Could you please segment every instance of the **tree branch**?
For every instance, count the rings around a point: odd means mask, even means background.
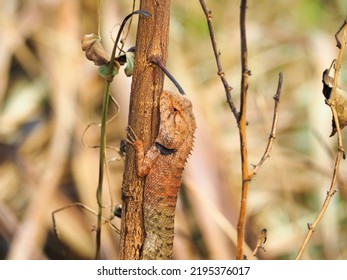
[[[240,10],[240,23],[241,45],[241,68],[242,73],[241,84],[241,93],[240,116],[238,122],[239,127],[240,147],[241,153],[242,175],[242,189],[240,209],[238,222],[237,229],[237,252],[236,259],[243,260],[243,252],[244,232],[245,218],[246,214],[247,198],[249,183],[248,176],[249,178],[248,161],[246,129],[247,124],[246,119],[247,98],[248,82],[248,77],[250,73],[248,69],[247,62],[247,48],[246,33],[245,20],[246,16],[247,0],[242,0]]]
[[[271,131],[269,137],[268,143],[264,153],[258,164],[255,165],[252,172],[249,175],[248,180],[250,180],[255,176],[257,172],[264,163],[265,161],[270,155],[273,143],[276,137],[276,132],[279,113],[279,106],[282,87],[283,77],[282,71],[281,73],[280,71],[279,76],[278,85],[276,93],[273,98],[275,101],[273,118]]]
[[[220,60],[220,51],[218,51],[217,45],[214,34],[212,22],[212,13],[207,7],[204,0],[199,0],[200,3],[206,17],[207,22],[210,36],[213,50],[218,71],[218,75],[220,78],[224,87],[227,101],[228,104],[230,109],[234,115],[234,116],[237,122],[239,118],[239,114],[233,102],[231,95],[232,87],[230,86],[225,78],[225,74]]]
[[[343,149],[341,131],[335,105],[335,99],[337,85],[338,75],[341,65],[342,57],[346,43],[347,35],[347,24],[345,20],[343,24],[335,35],[337,46],[340,50],[336,61],[335,68],[334,83],[331,96],[326,102],[330,107],[332,112],[333,118],[336,125],[338,141],[338,146],[336,158],[332,178],[329,189],[320,211],[317,216],[315,220],[312,224],[308,222],[308,231],[302,244],[297,255],[296,260],[300,259],[314,231],[323,217],[329,205],[330,201],[332,197],[336,191],[334,188],[336,182],[340,164],[341,159],[344,155],[344,151]],[[338,38],[338,34],[343,30],[343,36],[342,45]]]
[[[248,78],[250,75],[250,71],[248,68],[248,57],[246,31],[246,18],[247,0],[241,0],[240,13],[240,26],[241,48],[241,92],[240,111],[238,112],[233,103],[230,93],[232,89],[225,79],[224,74],[220,60],[220,56],[215,39],[212,23],[212,13],[208,9],[204,0],[199,0],[206,17],[212,45],[218,70],[218,74],[220,77],[225,89],[227,101],[231,110],[236,118],[239,130],[241,160],[242,178],[242,187],[240,209],[237,227],[237,248],[236,259],[243,259],[244,233],[246,214],[248,189],[250,180],[255,176],[258,170],[269,156],[275,138],[279,112],[279,104],[282,87],[283,76],[280,72],[277,91],[274,97],[275,102],[274,109],[274,113],[271,131],[268,143],[265,151],[259,163],[255,165],[254,169],[250,174],[248,167],[247,137],[246,133],[247,123],[246,117],[248,82]],[[256,249],[255,255],[261,246],[261,243]]]
[[[267,240],[267,230],[265,227],[261,232],[259,236],[258,241],[255,248],[252,253],[247,259],[249,260],[255,257],[260,249],[263,249],[261,250],[265,251],[263,244],[265,244]]]
[[[138,27],[136,43],[135,60],[135,64],[130,96],[129,115],[128,125],[134,130],[139,139],[143,141],[145,151],[152,144],[158,133],[159,115],[159,97],[163,89],[164,75],[161,69],[152,63],[154,57],[159,58],[165,66],[167,58],[170,12],[170,0],[155,1],[149,0],[142,0],[140,4],[140,9],[148,12],[152,15],[150,18],[140,17]],[[121,222],[120,259],[136,260],[140,259],[142,244],[144,239],[143,216],[143,195],[144,179],[137,175],[134,149],[127,149],[123,178],[122,193],[122,217]]]

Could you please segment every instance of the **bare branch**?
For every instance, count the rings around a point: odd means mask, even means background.
[[[263,249],[261,250],[266,251],[263,245],[264,244],[266,243],[267,239],[267,230],[265,227],[261,232],[259,236],[257,244],[251,255],[248,257],[246,258],[249,260],[255,257],[260,249]]]
[[[245,20],[246,16],[247,0],[242,0],[240,10],[240,24],[241,46],[241,70],[242,74],[241,83],[241,94],[240,115],[238,121],[240,142],[242,175],[242,188],[240,208],[239,217],[237,227],[237,250],[236,259],[241,260],[243,257],[244,230],[246,214],[247,198],[249,186],[249,180],[248,159],[246,129],[247,124],[246,117],[247,100],[248,78],[250,72],[247,65],[247,46]]]
[[[267,158],[269,157],[273,144],[274,141],[276,137],[276,132],[279,113],[279,105],[282,87],[283,77],[283,75],[281,71],[279,74],[278,84],[276,93],[273,98],[275,102],[274,107],[274,112],[273,117],[272,126],[268,141],[267,146],[263,155],[258,164],[255,165],[253,170],[249,175],[248,180],[250,180],[255,176],[257,172],[264,163]]]
[[[210,36],[213,49],[216,62],[218,70],[218,73],[217,73],[221,80],[223,84],[225,91],[227,102],[229,106],[230,109],[234,115],[234,116],[237,122],[239,118],[239,113],[238,113],[233,101],[232,102],[231,92],[233,88],[230,86],[225,78],[225,74],[221,64],[220,57],[220,51],[218,51],[217,45],[214,34],[212,22],[212,13],[207,7],[204,0],[199,0],[202,8],[206,17],[207,22]]]
[[[347,37],[347,25],[345,20],[344,23],[339,30],[335,35],[337,42],[337,47],[340,49],[338,57],[336,61],[334,80],[334,84],[333,88],[332,93],[329,99],[326,103],[330,106],[333,116],[334,121],[336,125],[338,140],[338,146],[336,158],[334,168],[333,174],[330,186],[320,211],[317,216],[314,222],[308,227],[308,231],[302,244],[297,255],[296,260],[300,259],[314,231],[323,217],[329,205],[331,199],[336,191],[334,188],[337,179],[337,175],[339,170],[341,158],[344,156],[344,152],[342,142],[341,130],[340,128],[334,100],[337,84],[339,70],[341,67],[342,55],[344,51],[345,46]],[[343,44],[336,38],[341,31],[344,27],[343,38]]]
[[[346,26],[347,22],[346,20],[345,20],[338,30],[335,35],[336,44],[337,48],[341,49],[342,45],[338,37],[338,36],[344,27]]]

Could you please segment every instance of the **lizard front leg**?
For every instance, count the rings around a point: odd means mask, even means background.
[[[158,150],[154,145],[147,151],[146,156],[144,152],[143,142],[137,138],[137,137],[133,129],[129,126],[127,129],[127,135],[128,137],[127,142],[134,147],[135,151],[137,172],[138,176],[143,177],[144,177],[149,174],[150,171],[152,166],[159,154],[160,154]]]

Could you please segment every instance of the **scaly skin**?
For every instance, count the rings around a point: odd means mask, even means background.
[[[130,137],[130,143],[134,146],[136,153],[137,172],[139,176],[146,177],[144,192],[144,204],[143,208],[144,216],[145,238],[142,250],[142,259],[171,259],[172,255],[174,235],[174,221],[177,198],[182,177],[182,173],[187,159],[193,147],[194,134],[196,127],[195,118],[192,111],[192,104],[187,98],[181,95],[167,91],[163,91],[160,97],[160,117],[159,132],[155,142],[144,155],[143,142],[135,137],[137,136]]]

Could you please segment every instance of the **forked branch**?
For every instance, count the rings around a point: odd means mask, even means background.
[[[213,50],[218,70],[218,74],[220,77],[225,89],[227,101],[232,112],[237,122],[239,130],[242,176],[242,187],[240,209],[237,227],[237,248],[236,259],[243,259],[244,233],[246,214],[247,198],[250,181],[269,156],[276,136],[276,130],[279,112],[279,105],[282,87],[283,77],[282,73],[279,74],[278,84],[276,93],[274,97],[275,103],[271,131],[267,146],[261,159],[257,165],[255,165],[253,171],[249,173],[249,167],[247,147],[247,136],[246,138],[247,126],[246,114],[247,106],[248,76],[249,77],[251,73],[248,67],[248,57],[246,31],[246,18],[247,0],[241,0],[240,13],[240,26],[241,48],[241,94],[240,92],[241,99],[239,113],[237,110],[231,98],[231,91],[232,89],[226,81],[220,59],[220,53],[217,48],[212,23],[212,13],[207,7],[204,0],[199,0],[206,17]],[[262,246],[266,239],[266,230],[264,230],[256,248],[252,255],[255,256],[258,251]]]
[[[241,72],[242,76],[241,81],[241,93],[240,116],[238,120],[240,141],[241,160],[242,170],[242,187],[240,208],[239,217],[237,228],[237,252],[236,259],[243,259],[244,226],[245,226],[247,202],[247,198],[250,180],[255,176],[258,170],[269,156],[276,134],[276,129],[278,120],[279,108],[279,104],[281,93],[283,77],[282,73],[279,74],[279,78],[277,91],[274,97],[275,103],[272,127],[268,143],[264,153],[259,163],[255,166],[253,171],[249,173],[248,164],[247,139],[246,134],[247,121],[246,118],[247,101],[248,79],[250,72],[248,68],[248,59],[246,31],[246,18],[247,0],[242,0],[240,10],[240,24],[241,46]]]

